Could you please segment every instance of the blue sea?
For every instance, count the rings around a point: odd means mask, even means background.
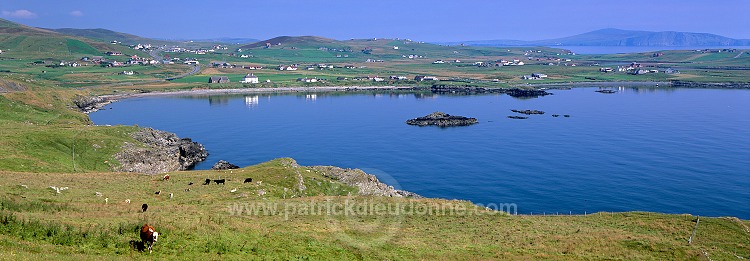
[[[596,88],[574,88],[570,90],[552,90],[553,95],[530,99],[518,99],[505,95],[450,96],[408,93],[360,93],[348,94],[326,93],[262,94],[224,96],[168,96],[126,99],[109,105],[107,109],[89,115],[97,125],[112,124],[136,125],[170,131],[204,144],[211,156],[196,169],[208,169],[220,159],[242,166],[252,165],[281,157],[292,157],[303,165],[331,165],[349,168],[359,168],[376,175],[388,184],[429,197],[469,200],[481,204],[517,204],[519,214],[570,213],[579,214],[603,211],[647,211],[714,216],[735,216],[750,220],[750,90],[688,89],[620,87],[615,94],[598,93]],[[409,126],[404,121],[436,111],[477,118],[481,122],[472,126],[448,128]],[[545,115],[531,115],[525,120],[508,119],[512,109],[530,109],[546,111]],[[571,117],[551,117],[552,114],[567,114]]]

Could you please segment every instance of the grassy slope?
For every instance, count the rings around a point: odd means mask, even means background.
[[[162,234],[151,257],[173,259],[251,258],[306,259],[482,259],[506,258],[543,259],[664,259],[677,260],[702,259],[705,250],[714,260],[734,258],[734,254],[750,257],[750,234],[739,220],[720,218],[702,218],[694,243],[688,246],[687,240],[695,223],[693,216],[646,213],[601,213],[584,216],[510,216],[479,210],[471,215],[447,214],[440,215],[412,214],[397,216],[296,215],[302,205],[347,201],[406,205],[405,209],[433,207],[459,207],[475,209],[469,202],[432,199],[415,200],[356,196],[346,197],[354,189],[321,176],[312,169],[291,167],[287,158],[232,171],[197,171],[172,173],[170,181],[161,181],[158,177],[135,174],[105,173],[77,174],[47,174],[2,172],[2,215],[15,217],[17,221],[7,221],[1,226],[0,247],[5,256],[13,254],[15,259],[59,257],[73,255],[91,259],[145,257],[150,255],[130,250],[129,241],[138,239],[136,230],[141,223],[152,223]],[[280,212],[274,215],[231,215],[228,209],[236,204],[259,205],[268,203],[280,204]],[[228,185],[199,185],[206,178],[229,178]],[[59,195],[48,189],[49,185],[71,187]],[[303,175],[306,190],[300,191],[297,186],[297,172]],[[151,206],[146,213],[140,213],[140,203],[147,203]],[[27,222],[25,228],[15,227],[20,219]],[[254,177],[254,183],[241,183],[245,177]],[[264,196],[258,196],[258,190],[268,191]],[[103,197],[96,197],[94,192],[101,192]],[[174,193],[174,199],[169,199],[168,193]],[[288,205],[290,212],[281,211]],[[130,198],[131,204],[123,203]]]
[[[162,182],[151,176],[107,172],[113,161],[111,157],[123,142],[134,142],[128,135],[136,127],[120,126],[111,127],[91,126],[86,116],[70,109],[72,96],[89,92],[68,90],[50,86],[76,86],[81,83],[65,80],[87,78],[106,79],[105,83],[124,81],[110,75],[115,71],[93,68],[42,69],[28,64],[35,60],[69,60],[117,46],[74,39],[43,36],[49,32],[35,31],[26,35],[0,34],[0,46],[13,46],[1,56],[0,69],[13,71],[2,75],[4,81],[21,83],[30,91],[9,93],[0,96],[0,176],[0,259],[38,259],[54,257],[97,259],[146,258],[145,254],[130,251],[129,241],[137,239],[136,229],[144,222],[153,223],[163,234],[153,256],[160,258],[204,259],[258,256],[286,259],[454,259],[499,258],[551,259],[703,259],[703,250],[716,260],[750,256],[748,222],[719,218],[702,219],[695,243],[688,246],[686,241],[694,224],[694,217],[648,213],[606,213],[584,216],[561,217],[488,215],[439,215],[371,216],[348,217],[315,215],[260,215],[231,216],[227,210],[236,203],[257,204],[271,202],[296,207],[327,202],[344,202],[354,189],[301,169],[307,189],[303,192],[297,190],[297,170],[284,166],[283,161],[275,161],[228,173],[207,171],[173,173],[171,182]],[[445,77],[499,78],[515,81],[517,75],[538,71],[549,72],[551,81],[575,81],[586,77],[631,77],[627,76],[601,76],[590,67],[546,67],[539,65],[488,69],[430,64],[433,59],[485,60],[500,57],[522,57],[523,49],[451,47],[415,43],[391,49],[401,41],[384,40],[372,41],[344,41],[355,49],[348,59],[334,57],[339,53],[317,50],[314,46],[296,49],[255,49],[247,51],[257,57],[241,61],[272,66],[280,63],[338,61],[342,64],[367,65],[365,69],[304,72],[298,71],[293,74],[324,77],[429,73]],[[365,197],[355,197],[348,200],[393,204],[402,203],[409,207],[446,206],[476,208],[467,202],[432,199],[413,200]],[[732,67],[748,59],[748,55],[735,59],[722,54],[684,54],[678,59]],[[696,69],[678,76],[693,79],[735,79],[743,76],[721,70]],[[198,186],[206,177],[232,179],[227,186]],[[280,81],[293,81],[293,77],[275,72],[261,71]],[[411,53],[428,56],[423,59],[401,61],[400,55]],[[204,60],[241,59],[223,54],[206,55]],[[66,186],[72,188],[56,196],[47,186]],[[362,63],[367,58],[390,58],[386,63]],[[146,214],[137,212],[142,201],[153,207]],[[250,176],[263,183],[243,184],[238,181]],[[372,47],[374,55],[365,55],[355,48]],[[101,192],[111,201],[106,205],[94,192]],[[237,78],[241,71],[218,71]],[[155,89],[173,88],[173,85],[153,85]],[[372,244],[385,235],[389,241]],[[260,188],[268,193],[263,197],[257,195]],[[616,57],[622,62],[636,57]],[[167,193],[175,193],[175,199],[168,200]],[[132,204],[124,204],[123,199],[132,199]],[[235,198],[245,192],[248,198]],[[11,26],[3,30],[22,30]],[[89,91],[103,94],[103,89]]]

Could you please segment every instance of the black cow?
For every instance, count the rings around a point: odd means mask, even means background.
[[[146,212],[148,208],[148,205],[144,203],[142,206],[142,212]]]
[[[244,182],[242,183],[251,183],[252,182],[252,178],[245,178]]]
[[[211,179],[205,179],[205,183],[202,185],[209,185],[211,181]]]
[[[220,184],[225,184],[226,180],[224,179],[219,179],[217,180],[213,180],[217,185]]]

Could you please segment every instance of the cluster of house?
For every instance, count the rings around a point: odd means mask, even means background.
[[[61,61],[59,66],[66,66],[77,67],[83,65],[83,63],[88,63],[94,65],[105,65],[111,67],[116,67],[128,65],[154,65],[159,63],[159,62],[150,58],[143,58],[133,54],[128,61],[124,62],[114,61],[110,61],[106,60],[103,56],[92,56],[90,57],[86,56],[79,59],[82,63],[74,62],[67,62]],[[109,54],[112,55],[123,55],[121,54]]]
[[[639,75],[651,73],[659,73],[659,70],[655,69],[647,69],[640,63],[634,62],[626,66],[619,66],[615,68],[609,67],[603,67],[599,69],[600,72],[605,73],[617,72],[621,72],[634,75]],[[669,68],[665,70],[664,69],[664,73],[669,74],[678,74],[680,73],[677,69]]]
[[[424,57],[420,55],[411,54],[409,55],[402,55],[402,58],[415,59],[420,58],[424,58]]]
[[[165,47],[164,52],[173,53],[192,53],[200,55],[203,55],[209,52],[214,52],[217,50],[215,49],[199,49],[193,50],[181,47],[175,46],[173,47],[166,48]]]
[[[137,50],[148,50],[152,49],[152,48],[151,44],[138,44],[133,46],[130,48]]]
[[[228,77],[226,76],[212,76],[210,77],[209,78],[208,83],[229,83],[230,81]],[[259,83],[259,78],[253,74],[252,73],[245,76],[244,76],[240,83]],[[270,82],[270,80],[266,80],[266,82]]]
[[[548,75],[541,73],[533,73],[529,75],[525,75],[521,76],[521,79],[526,80],[533,80],[547,78],[548,76]]]
[[[312,78],[306,77],[302,78],[298,78],[297,81],[300,82],[308,83],[323,82],[325,81],[325,79],[321,79],[314,77]]]
[[[524,62],[518,59],[513,59],[515,60],[498,60],[490,62],[480,61],[474,62],[473,65],[479,67],[491,67],[512,66],[524,66],[525,64]],[[457,60],[457,62],[461,62],[459,61]]]
[[[330,64],[326,64],[320,63],[321,64],[316,64],[307,66],[306,69],[307,70],[313,70],[317,69],[322,70],[327,69],[331,69],[335,68],[335,66]]]
[[[294,71],[298,70],[298,64],[294,64],[292,65],[288,65],[290,66],[284,65],[280,65],[278,68],[278,70],[283,71]]]
[[[382,82],[386,80],[386,78],[377,76],[361,76],[357,77],[354,77],[350,80],[357,81],[365,81]],[[439,81],[439,77],[419,75],[414,77],[414,81]],[[392,75],[387,78],[388,80],[393,81],[404,81],[410,79],[405,76],[400,76]],[[337,77],[337,81],[345,81],[350,79],[346,77]]]
[[[211,66],[215,68],[234,68],[238,65],[234,64],[232,64],[225,62],[219,62],[213,61],[215,62],[211,62]]]
[[[136,55],[132,55],[129,60],[125,62],[125,64],[138,65],[138,64],[143,65],[154,65],[159,63],[159,62],[150,58],[147,58],[139,57]]]
[[[700,50],[695,50],[695,52],[704,53],[717,53],[726,52],[733,53],[737,51],[737,49],[702,49]]]

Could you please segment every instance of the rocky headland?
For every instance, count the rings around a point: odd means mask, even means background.
[[[149,128],[143,128],[131,134],[134,139],[144,144],[145,146],[127,142],[123,146],[123,150],[113,156],[120,162],[120,166],[115,168],[116,171],[135,172],[150,174],[154,174],[180,170],[186,170],[190,169],[197,163],[206,159],[208,153],[202,144],[193,141],[189,138],[179,138],[176,134]]]
[[[115,100],[97,96],[85,96],[77,95],[73,100],[74,105],[82,112],[87,114],[92,112],[96,112],[108,104],[109,104],[117,100]]]
[[[442,112],[435,112],[425,116],[412,119],[406,121],[407,124],[412,125],[422,126],[435,125],[441,127],[466,126],[478,123],[478,120],[475,118],[466,118],[468,117],[450,115]]]
[[[359,169],[345,169],[333,166],[313,166],[311,168],[325,176],[339,181],[347,185],[357,187],[360,195],[368,195],[392,197],[403,197],[422,198],[422,196],[412,192],[396,189],[393,187],[379,181],[375,175],[365,173],[365,172]]]

